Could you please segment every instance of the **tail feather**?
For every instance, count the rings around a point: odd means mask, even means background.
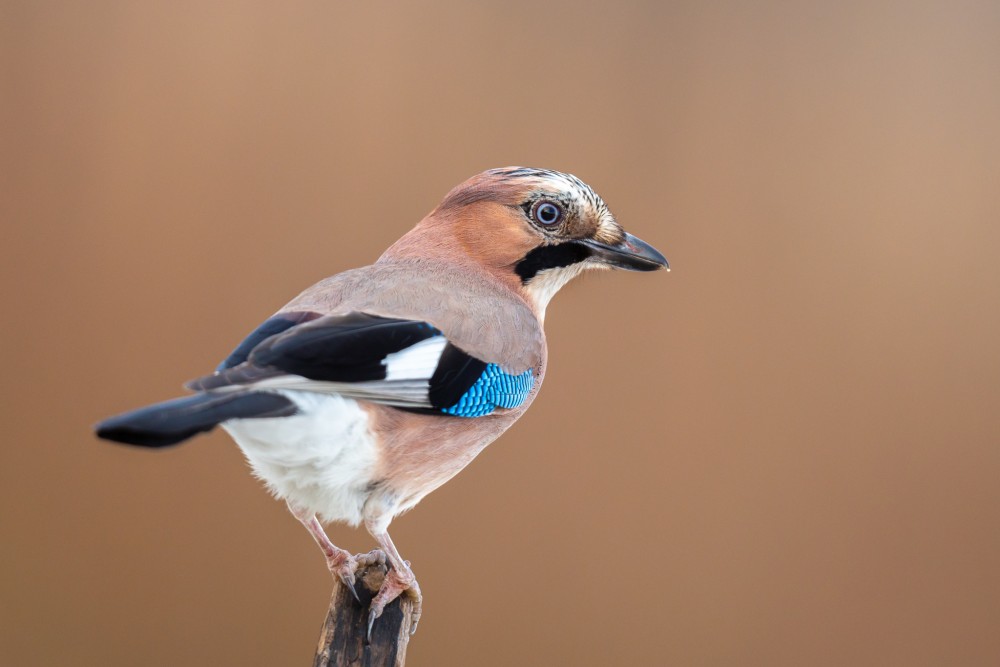
[[[107,440],[147,447],[162,447],[177,444],[200,433],[209,431],[221,422],[231,419],[259,418],[289,416],[295,414],[297,409],[290,400],[278,394],[263,392],[239,392],[220,394],[203,393],[151,405],[104,420],[95,427],[97,436]]]

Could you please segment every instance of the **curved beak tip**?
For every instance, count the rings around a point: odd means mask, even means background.
[[[592,256],[608,266],[635,271],[651,271],[663,268],[669,271],[669,263],[661,253],[649,244],[630,234],[626,233],[622,241],[614,245],[605,244],[594,240],[577,241],[588,247]]]
[[[622,245],[628,257],[632,260],[630,268],[641,270],[654,270],[663,269],[670,271],[669,263],[665,256],[652,246],[631,234],[626,233],[626,237]]]

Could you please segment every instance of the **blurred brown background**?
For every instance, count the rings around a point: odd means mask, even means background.
[[[1000,271],[1000,5],[994,2],[888,3],[576,3],[351,3],[325,2],[5,2],[0,7],[3,419],[0,477],[0,665],[305,665],[310,659],[332,584],[310,536],[248,474],[236,447],[221,433],[160,453],[96,442],[89,425],[111,413],[180,394],[180,382],[209,370],[255,325],[312,281],[373,260],[459,181],[485,168],[519,163],[571,171],[596,187],[629,230],[660,248],[672,261],[673,273],[592,275],[568,287],[548,311],[551,365],[545,389],[526,418],[460,475],[394,524],[394,539],[414,565],[426,596],[425,617],[408,654],[413,665],[1000,665]],[[373,546],[365,533],[334,525],[333,540],[356,551]]]

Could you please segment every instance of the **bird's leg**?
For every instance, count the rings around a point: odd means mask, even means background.
[[[385,554],[377,549],[365,554],[353,555],[349,552],[334,545],[327,536],[322,526],[314,514],[291,503],[287,503],[290,511],[307,529],[323,552],[330,572],[341,580],[350,591],[356,600],[361,601],[355,589],[355,573],[359,567],[375,564],[385,564]]]
[[[372,628],[376,619],[380,616],[386,606],[404,592],[413,597],[414,603],[411,615],[411,635],[415,632],[421,615],[422,595],[408,561],[404,561],[398,552],[387,531],[387,525],[381,525],[381,522],[366,522],[366,526],[384,552],[391,567],[387,573],[382,585],[370,605],[368,628],[368,637],[370,642]]]

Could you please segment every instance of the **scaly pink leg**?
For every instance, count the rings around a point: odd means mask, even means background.
[[[385,606],[405,592],[415,598],[415,602],[411,617],[411,635],[415,633],[421,614],[422,596],[409,562],[402,559],[392,541],[386,529],[379,526],[374,522],[366,522],[366,527],[382,548],[389,562],[391,568],[387,574],[379,591],[372,601],[370,606],[368,628],[368,638],[370,642],[372,628],[375,621],[383,612]]]
[[[385,554],[377,549],[368,553],[355,556],[333,544],[329,539],[320,523],[314,514],[291,504],[286,503],[294,516],[304,525],[323,552],[330,572],[339,578],[350,591],[357,601],[361,602],[355,589],[355,572],[359,567],[371,565],[377,563],[382,565],[385,561]]]

